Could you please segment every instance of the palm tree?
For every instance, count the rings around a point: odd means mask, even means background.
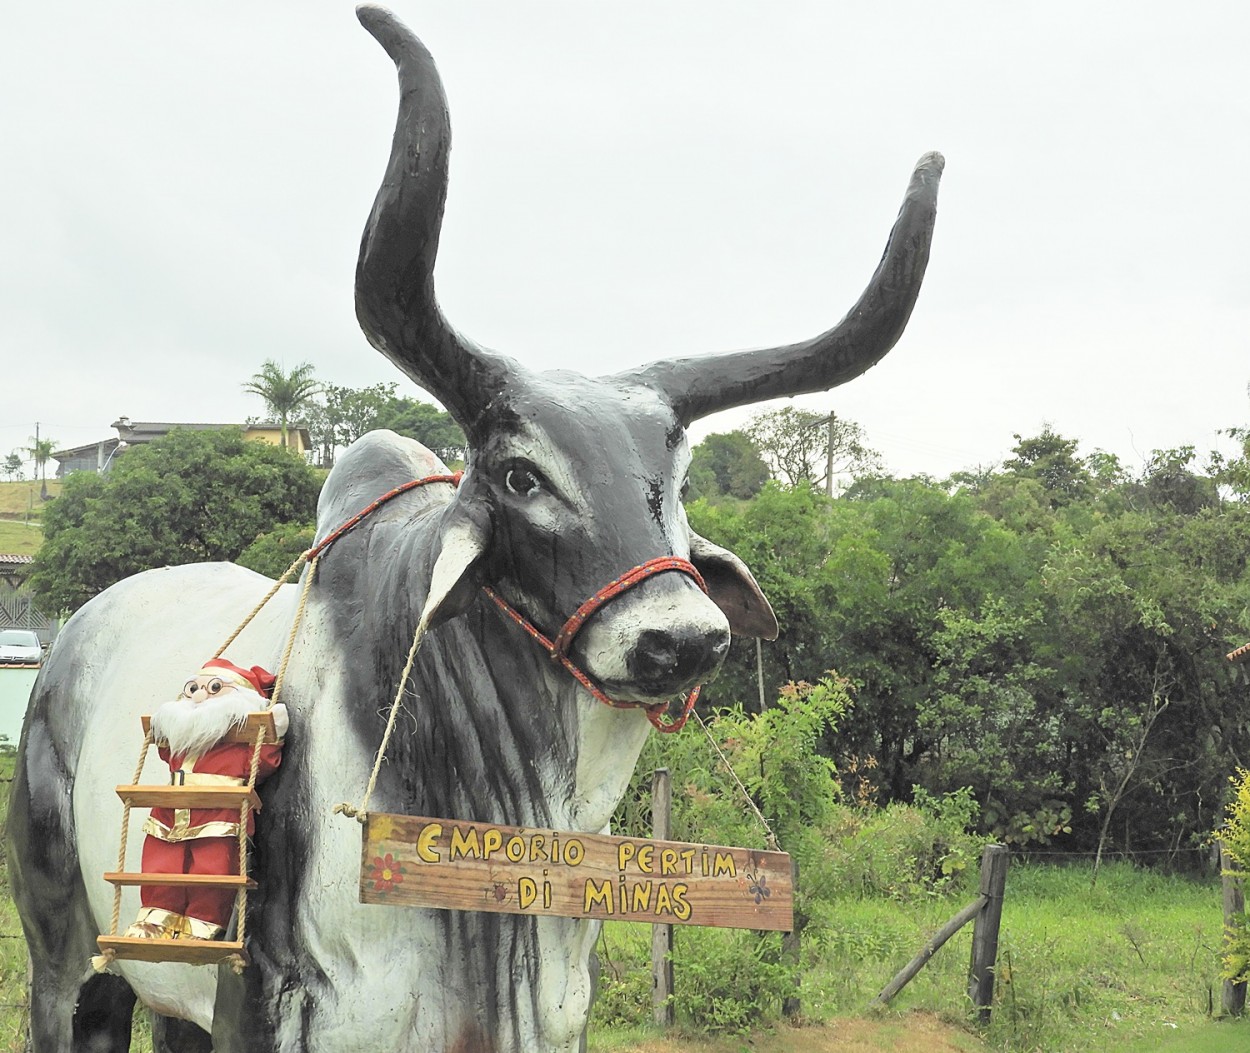
[[[245,391],[258,395],[262,398],[269,413],[279,420],[281,431],[281,445],[285,448],[288,444],[288,421],[320,391],[320,385],[313,376],[313,366],[306,362],[295,367],[288,373],[274,360],[266,359],[261,368],[243,387]]]
[[[56,445],[54,440],[31,437],[31,444],[27,449],[35,464],[36,470],[41,480],[41,500],[48,501],[48,496],[46,482],[46,463],[51,458]]]

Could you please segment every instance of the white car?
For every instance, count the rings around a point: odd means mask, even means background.
[[[41,663],[43,653],[38,636],[34,631],[21,629],[0,630],[0,665],[37,665]]]

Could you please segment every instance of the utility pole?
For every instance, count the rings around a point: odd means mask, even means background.
[[[831,411],[827,420],[827,445],[826,468],[826,493],[828,497],[833,498],[833,468],[834,446],[834,428],[835,414]]]

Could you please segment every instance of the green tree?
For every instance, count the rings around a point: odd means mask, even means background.
[[[280,578],[300,555],[312,547],[315,537],[315,523],[283,523],[260,535],[246,547],[234,561],[242,566],[274,579]]]
[[[46,481],[46,465],[51,458],[56,445],[53,439],[30,437],[31,444],[27,450],[34,462],[36,471],[41,481],[41,500],[48,501],[48,495]]]
[[[774,477],[789,487],[824,485],[828,494],[832,494],[838,476],[857,477],[880,469],[880,454],[866,446],[861,426],[831,413],[817,413],[786,405],[778,410],[763,412],[752,417],[745,431],[772,469]]]
[[[265,403],[267,411],[278,419],[281,431],[281,445],[285,448],[288,444],[288,424],[304,409],[309,406],[320,387],[313,375],[313,366],[305,361],[288,372],[274,360],[266,359],[261,368],[243,387],[245,391],[260,396]]]
[[[390,382],[357,389],[327,384],[322,391],[322,398],[311,406],[308,415],[310,432],[314,444],[319,450],[322,467],[331,468],[338,452],[370,431],[384,428],[420,441],[446,462],[464,460],[466,438],[450,415],[430,404],[396,394],[397,384]]]
[[[44,518],[44,541],[35,558],[29,582],[43,610],[72,611],[104,589],[127,576],[151,568],[185,563],[234,559],[261,534],[283,523],[307,523],[313,519],[320,485],[318,473],[290,450],[244,439],[240,428],[215,431],[174,430],[160,440],[128,449],[126,456],[115,461],[109,476],[76,472],[66,480],[60,498],[50,503]]]
[[[742,430],[709,435],[692,450],[687,499],[692,501],[702,497],[730,496],[741,500],[757,495],[769,478],[769,469],[751,440]]]
[[[20,453],[14,449],[5,459],[0,467],[0,471],[8,481],[21,481],[24,477],[24,462]]]
[[[1003,470],[1011,476],[1037,479],[1043,486],[1053,507],[1058,507],[1089,496],[1092,490],[1092,480],[1088,467],[1076,454],[1078,441],[1063,438],[1046,424],[1039,436],[1024,438],[1018,433],[1014,434],[1017,443],[1013,449],[1013,457],[1004,462]]]
[[[466,438],[462,430],[448,413],[429,403],[401,396],[393,396],[379,419],[378,427],[388,428],[401,435],[416,439],[447,463],[463,461],[466,453]]]
[[[349,445],[368,432],[383,426],[380,422],[394,396],[397,385],[393,382],[357,389],[336,385],[325,385],[321,391],[321,398],[308,408],[308,423],[313,444],[319,449],[321,465],[326,468],[332,467],[338,451]]]

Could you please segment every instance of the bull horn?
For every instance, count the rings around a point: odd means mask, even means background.
[[[780,397],[827,390],[856,377],[880,360],[900,338],[915,304],[928,261],[936,211],[937,189],[945,161],[940,153],[932,152],[921,158],[914,170],[903,204],[878,267],[860,299],[837,326],[811,340],[780,347],[655,362],[619,377],[628,382],[643,383],[663,393],[685,425],[720,410]]]
[[[500,388],[510,369],[509,360],[480,348],[460,335],[447,323],[434,294],[433,274],[446,196],[450,130],[446,98],[433,58],[417,37],[385,8],[365,4],[357,9],[358,18],[397,65],[401,101],[389,161],[363,235],[357,268],[355,301],[358,320],[369,342],[442,403],[471,436],[480,411]]]

